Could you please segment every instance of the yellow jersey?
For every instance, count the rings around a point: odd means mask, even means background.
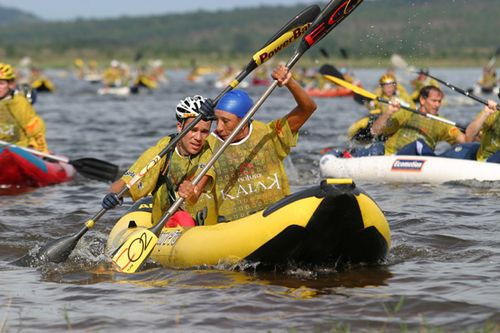
[[[490,156],[494,154],[500,150],[500,112],[498,111],[488,117],[484,123],[482,127],[481,143],[479,149],[477,153],[477,160],[483,161],[487,160]]]
[[[293,134],[286,117],[284,117],[266,124],[255,120],[251,122],[248,136],[240,141],[229,145],[215,164],[216,180],[215,186],[216,200],[219,217],[218,222],[226,222],[241,218],[260,210],[290,194],[290,187],[285,171],[283,161],[289,153],[291,148],[296,145],[298,134]],[[213,151],[217,151],[224,142],[213,132],[208,141]]]
[[[0,101],[0,140],[6,141],[22,147],[29,147],[42,152],[47,153],[48,147],[45,136],[45,124],[42,118],[37,114],[32,106],[26,98],[20,94],[12,94]]]
[[[178,153],[176,148],[172,153],[165,156],[152,168],[135,184],[129,189],[129,193],[133,200],[135,201],[151,193],[153,196],[153,208],[152,217],[155,224],[159,221],[162,216],[176,199],[175,192],[180,184],[185,180],[192,180],[206,164],[212,155],[209,145],[205,144],[201,151],[197,155],[187,156],[183,156]],[[190,204],[184,201],[182,209],[191,214],[194,218],[202,211],[206,210],[208,214],[208,218],[206,218],[204,224],[216,224],[216,216],[215,205],[211,191],[215,177],[214,168],[210,168],[206,175],[210,176],[212,180],[206,185],[203,193],[195,204]],[[170,135],[159,140],[156,145],[147,149],[125,173],[121,179],[127,183],[137,174],[156,156],[167,146],[171,139]],[[168,163],[167,162],[169,155],[171,156]]]
[[[438,142],[443,141],[453,144],[457,142],[458,137],[461,133],[457,127],[430,119],[420,115],[404,110],[399,110],[390,117],[383,131],[382,135],[390,136],[385,145],[385,154],[390,155],[395,153],[408,144],[415,141],[420,138],[422,139],[434,150]]]

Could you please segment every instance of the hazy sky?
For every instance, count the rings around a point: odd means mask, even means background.
[[[81,1],[75,0],[0,0],[0,5],[7,7],[21,9],[27,11],[47,20],[69,20],[77,18],[106,18],[124,16],[137,16],[194,11],[201,9],[208,10],[229,9],[237,7],[250,7],[264,4],[269,5],[291,5],[300,3],[307,4],[316,3],[319,1],[305,0],[192,0],[85,0]]]

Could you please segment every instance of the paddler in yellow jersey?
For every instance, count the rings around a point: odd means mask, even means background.
[[[214,170],[210,169],[197,185],[193,186],[191,181],[206,164],[211,157],[212,153],[206,141],[211,129],[211,122],[214,117],[210,107],[207,112],[200,109],[205,100],[202,96],[187,97],[179,103],[176,108],[177,128],[178,133],[202,112],[203,117],[185,136],[180,139],[172,152],[168,153],[135,184],[127,191],[134,201],[151,194],[153,195],[152,223],[156,224],[174,201],[180,196],[184,198],[184,207],[173,215],[166,225],[168,227],[179,225],[184,227],[205,224],[216,224],[216,218],[210,218],[210,214],[215,214],[215,207],[213,199],[209,193],[215,178]],[[175,135],[171,135],[160,139],[156,145],[147,149],[119,180],[112,184],[110,188],[111,192],[106,195],[102,202],[102,206],[107,209],[111,209],[122,203],[116,194],[157,155],[163,150]]]
[[[488,100],[488,105],[484,107],[484,108],[468,126],[466,132],[467,141],[474,141],[480,133],[480,146],[477,152],[476,159],[479,161],[484,161],[496,163],[500,163],[500,113],[497,109],[497,103],[492,100]]]
[[[397,100],[393,100],[387,111],[380,116],[372,125],[371,130],[373,135],[386,135],[391,137],[385,142],[385,155],[399,154],[400,155],[435,155],[434,150],[438,142],[442,141],[446,141],[450,144],[461,143],[465,143],[466,139],[465,136],[457,127],[422,116],[399,108],[400,105]],[[439,88],[432,86],[427,86],[421,89],[419,98],[420,104],[419,112],[437,115],[443,98],[443,93]]]
[[[361,143],[365,144],[371,141],[385,141],[388,137],[374,137],[371,131],[371,127],[378,117],[388,111],[388,105],[386,104],[375,101],[371,101],[367,104],[369,111],[369,115],[360,119],[350,126],[348,130],[348,136],[351,140],[355,140]],[[415,104],[411,99],[406,90],[402,85],[398,83],[394,74],[390,73],[384,73],[379,79],[379,85],[374,93],[379,97],[389,100],[397,100],[402,105],[414,108]],[[361,150],[358,150],[358,157],[366,154]]]
[[[382,98],[389,100],[398,100],[400,104],[408,107],[415,108],[415,104],[402,84],[398,82],[395,75],[391,73],[387,73],[382,75],[379,79],[379,87],[375,90],[375,94]],[[388,110],[389,106],[386,104],[375,101],[371,105],[371,110],[378,110],[379,113],[383,114]]]
[[[48,148],[45,136],[45,124],[41,117],[36,113],[33,107],[23,94],[15,93],[15,75],[12,67],[8,64],[0,63],[0,140],[8,142],[23,147],[31,148],[47,154]]]
[[[229,222],[246,216],[260,210],[290,194],[290,188],[283,162],[292,147],[296,145],[299,130],[316,109],[316,104],[305,91],[292,77],[291,72],[283,64],[272,71],[272,77],[278,81],[278,86],[285,86],[291,93],[297,104],[288,114],[267,124],[253,119],[246,124],[220,157],[215,164],[216,177],[215,188],[219,222]],[[223,95],[215,107],[215,115],[217,119],[216,129],[208,139],[213,151],[217,151],[240,121],[253,106],[253,102],[247,93],[241,90],[233,90]]]
[[[428,69],[421,69],[418,73],[416,78],[409,82],[414,90],[413,91],[411,95],[411,99],[415,102],[419,102],[419,98],[420,90],[424,87],[430,85],[440,88],[440,86],[438,82],[434,79],[426,75],[427,74],[429,73]]]

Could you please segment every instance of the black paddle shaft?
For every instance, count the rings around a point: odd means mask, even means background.
[[[428,73],[424,71],[420,71],[419,73],[421,73],[427,76],[432,78],[448,87],[452,90],[462,94],[476,101],[485,105],[489,105],[487,101],[475,95],[470,93],[467,91],[455,86],[450,83],[433,76]],[[500,105],[496,105],[498,106],[496,107],[497,111],[500,111]]]

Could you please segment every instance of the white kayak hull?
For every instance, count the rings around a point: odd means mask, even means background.
[[[129,87],[101,87],[103,88],[99,88],[97,92],[98,95],[107,95],[124,96],[128,96],[130,93],[131,92]]]
[[[324,155],[320,161],[320,170],[322,177],[347,177],[361,181],[395,183],[425,183],[438,184],[447,182],[472,180],[481,181],[500,181],[500,164],[448,158],[428,156],[408,156],[402,155],[380,156],[373,156],[350,158],[338,158],[332,155]]]

